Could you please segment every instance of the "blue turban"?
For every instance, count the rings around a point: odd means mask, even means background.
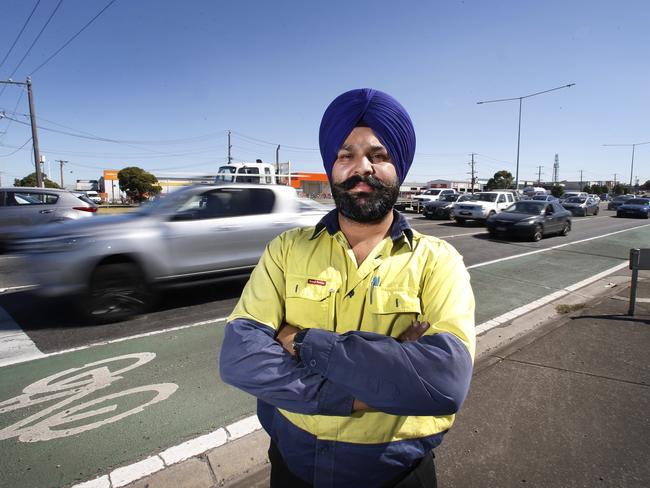
[[[387,150],[394,164],[400,183],[403,182],[413,161],[416,143],[416,138],[412,122],[405,108],[396,100],[386,93],[374,89],[365,88],[348,91],[339,96],[331,102],[324,114],[320,125],[319,140],[320,150],[326,172],[331,182],[332,168],[337,158],[338,152],[346,139],[354,128],[360,124],[370,127]]]

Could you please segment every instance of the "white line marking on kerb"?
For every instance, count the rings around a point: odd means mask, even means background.
[[[480,335],[494,328],[511,321],[546,304],[565,296],[602,278],[628,266],[628,262],[624,262],[595,275],[536,300],[518,308],[482,323],[476,326],[476,334]]]
[[[109,488],[112,482],[112,488],[121,487],[182,461],[199,455],[261,429],[262,427],[255,415],[243,419],[204,435],[169,448],[155,455],[123,467],[117,468],[107,475],[75,485],[71,488]]]
[[[636,229],[650,226],[650,224],[645,224],[640,226],[613,232],[602,235],[562,244],[519,254],[480,263],[469,266],[467,266],[467,269],[472,269],[509,260],[545,252],[580,243],[602,238]]]
[[[26,362],[35,359],[50,357],[100,346],[122,342],[134,339],[142,338],[180,330],[221,322],[225,322],[227,317],[212,319],[170,328],[109,340],[94,343],[77,347],[49,353],[42,353],[34,346],[38,354],[33,356],[23,355],[10,357],[5,360],[0,359],[0,367]],[[2,324],[3,317],[1,315],[3,311],[0,306],[0,324]],[[21,331],[22,334],[27,335]],[[30,342],[32,341],[27,337]]]

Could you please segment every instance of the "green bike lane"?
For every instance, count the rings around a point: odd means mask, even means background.
[[[220,382],[218,370],[219,351],[223,336],[223,321],[210,324],[98,346],[0,368],[0,487],[65,487],[96,477],[217,429],[254,413],[256,404],[252,398]],[[470,271],[477,301],[477,323],[483,322],[592,276],[627,260],[630,247],[647,247],[650,242],[650,227],[644,226],[629,231],[516,258],[474,267]]]

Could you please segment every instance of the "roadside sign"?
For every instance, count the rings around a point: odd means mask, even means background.
[[[118,170],[104,170],[103,173],[104,180],[118,180]]]

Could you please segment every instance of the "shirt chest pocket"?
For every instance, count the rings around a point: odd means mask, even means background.
[[[404,289],[387,289],[376,287],[372,290],[372,300],[367,301],[367,322],[370,326],[362,329],[396,337],[403,332],[417,319],[421,313],[421,306],[420,299],[414,290]]]
[[[295,275],[288,275],[286,282],[285,320],[291,325],[308,328],[332,329],[334,308],[333,303],[336,291],[339,287],[331,280]]]

